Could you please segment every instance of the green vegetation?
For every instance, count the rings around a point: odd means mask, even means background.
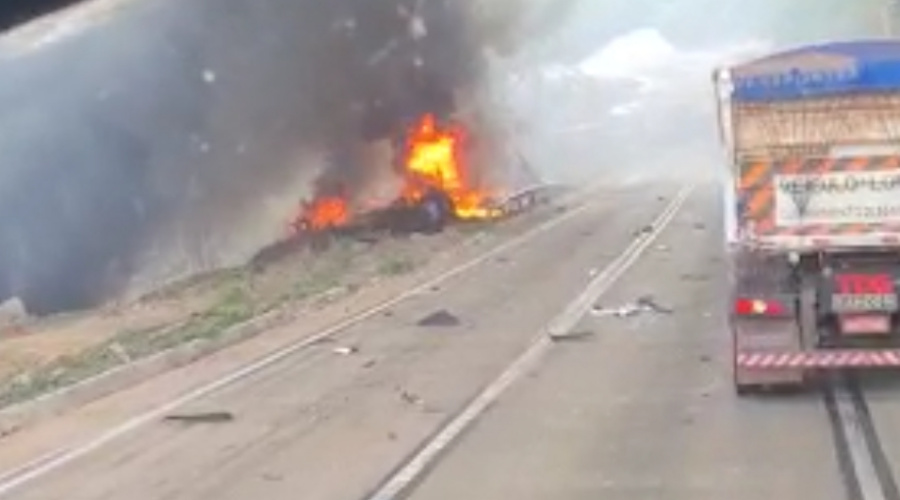
[[[179,322],[153,328],[122,331],[103,343],[46,365],[30,369],[13,378],[0,382],[0,407],[10,406],[70,386],[133,361],[147,358],[164,351],[195,341],[211,341],[221,338],[230,328],[270,311],[319,297],[339,288],[348,293],[354,293],[366,277],[358,274],[392,276],[409,273],[415,269],[417,261],[406,255],[394,255],[364,272],[349,272],[354,266],[354,259],[361,258],[363,249],[348,243],[339,243],[330,249],[328,258],[316,259],[299,277],[267,291],[254,289],[254,274],[241,270],[233,270],[217,273],[208,280],[192,280],[182,290],[168,289],[165,295],[209,292],[216,294],[210,307]]]
[[[229,328],[254,316],[255,311],[247,293],[242,288],[234,287],[223,294],[214,306],[180,324],[163,328],[122,332],[106,342],[86,350],[76,355],[61,358],[54,362],[19,376],[0,386],[0,407],[15,404],[58,389],[72,385],[136,359],[141,359],[191,341],[213,339],[219,336]]]
[[[416,265],[413,259],[406,256],[394,256],[382,262],[379,266],[378,271],[380,275],[391,276],[395,276],[410,273],[415,269]]]

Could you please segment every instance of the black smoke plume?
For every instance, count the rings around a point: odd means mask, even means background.
[[[17,295],[35,315],[88,307],[122,293],[128,287],[143,287],[219,265],[236,263],[269,241],[277,224],[262,208],[276,194],[301,197],[290,190],[316,179],[354,188],[354,179],[365,179],[372,166],[363,145],[388,137],[409,119],[425,111],[448,114],[457,104],[454,90],[477,84],[484,67],[484,47],[501,40],[508,47],[516,26],[500,13],[488,20],[477,0],[143,0],[135,2],[87,2],[56,24],[31,26],[0,40],[0,246],[0,301]]]

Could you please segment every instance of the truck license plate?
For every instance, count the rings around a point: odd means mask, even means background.
[[[866,312],[870,311],[885,312],[895,312],[898,308],[898,303],[896,295],[892,294],[836,294],[832,296],[832,309],[836,312],[840,313],[845,312]]]
[[[840,317],[840,322],[841,332],[848,335],[871,334],[885,334],[890,333],[891,326],[890,321],[890,317],[886,315],[845,315]]]
[[[847,273],[834,276],[831,300],[831,310],[839,314],[846,314],[876,312],[896,312],[899,305],[893,276],[887,273]]]

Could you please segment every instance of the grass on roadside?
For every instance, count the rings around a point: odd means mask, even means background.
[[[416,262],[411,258],[407,256],[394,256],[380,263],[378,268],[378,272],[380,275],[391,276],[395,276],[410,273],[416,268]]]
[[[166,350],[195,340],[215,338],[230,327],[249,319],[254,316],[254,309],[244,290],[240,288],[231,288],[209,309],[178,324],[161,328],[124,331],[105,342],[74,355],[62,357],[53,362],[13,378],[0,386],[0,407],[10,406],[59,389],[70,386],[134,360],[145,358]]]
[[[328,259],[319,260],[299,279],[291,282],[280,292],[267,296],[254,290],[252,274],[237,272],[224,273],[214,286],[223,290],[209,308],[178,323],[152,328],[120,332],[105,342],[73,355],[62,357],[51,363],[28,370],[15,377],[0,382],[0,408],[11,406],[78,383],[133,361],[147,358],[164,351],[198,340],[215,340],[230,328],[271,310],[325,295],[342,287],[350,294],[359,288],[359,282],[347,282],[355,257],[359,257],[359,250],[351,245],[340,245],[332,251]],[[366,273],[384,276],[396,276],[413,272],[419,263],[411,256],[400,254],[375,263]]]

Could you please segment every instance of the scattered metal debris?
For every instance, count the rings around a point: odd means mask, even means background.
[[[642,313],[649,312],[660,314],[672,314],[674,311],[670,308],[659,305],[652,296],[643,296],[638,298],[635,302],[612,308],[598,306],[594,306],[591,311],[591,315],[600,316],[631,317]]]
[[[358,352],[358,348],[354,346],[340,346],[335,348],[331,351],[335,354],[345,356],[354,354]]]
[[[661,305],[656,301],[654,297],[647,295],[638,298],[636,302],[638,306],[646,310],[653,312],[665,314],[672,314],[675,310]]]
[[[461,323],[458,317],[445,310],[439,310],[421,319],[417,323],[418,326],[431,327],[446,327],[459,326]]]
[[[164,420],[171,421],[175,421],[187,423],[222,423],[229,422],[234,420],[234,415],[230,412],[221,411],[223,412],[213,412],[186,414],[175,414],[166,416]]]
[[[405,390],[401,392],[401,398],[406,402],[413,405],[424,405],[424,400],[420,397]]]
[[[551,340],[555,342],[560,341],[570,341],[574,342],[587,340],[591,338],[596,334],[592,331],[582,330],[565,333],[550,333],[549,336]]]

